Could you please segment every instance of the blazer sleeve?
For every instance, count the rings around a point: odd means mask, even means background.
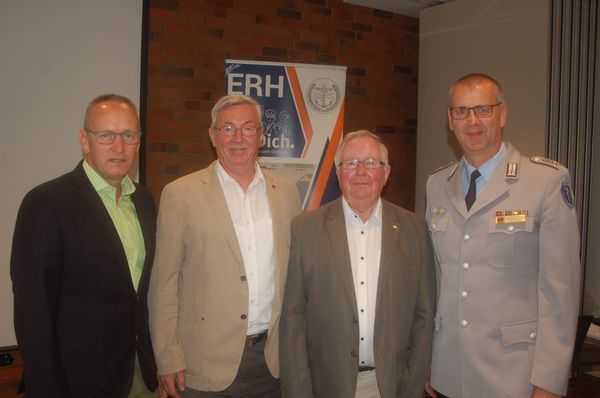
[[[151,275],[148,296],[149,319],[150,331],[159,375],[171,374],[185,369],[186,365],[182,346],[179,344],[178,333],[179,299],[179,275],[184,259],[184,236],[181,204],[184,199],[179,195],[174,185],[167,185],[163,191],[161,198],[157,223],[157,232],[155,257]]]
[[[10,266],[14,297],[14,326],[18,344],[24,360],[27,397],[62,397],[66,392],[62,390],[66,384],[57,344],[56,323],[61,274],[62,250],[60,222],[47,196],[39,189],[34,189],[25,196],[18,213],[13,238]]]
[[[415,229],[415,241],[420,260],[420,274],[418,279],[417,296],[411,331],[410,356],[408,362],[408,373],[404,385],[402,397],[422,397],[427,372],[431,359],[431,347],[433,335],[433,322],[435,311],[436,293],[434,263],[432,247],[425,221],[420,220]]]
[[[570,180],[567,169],[563,168],[553,175],[546,189],[539,228],[538,318],[538,323],[534,359],[530,382],[534,385],[562,395],[566,393],[579,310],[581,267],[579,259],[579,235],[575,210],[573,204]]]
[[[280,323],[280,356],[282,397],[307,398],[312,398],[312,384],[308,361],[306,315],[306,296],[304,288],[302,247],[296,218],[292,221],[291,232],[291,245],[287,279]]]

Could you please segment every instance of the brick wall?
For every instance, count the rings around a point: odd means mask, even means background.
[[[345,132],[366,128],[380,135],[389,148],[392,172],[383,196],[405,208],[414,209],[416,145],[418,39],[418,19],[373,9],[347,4],[339,0],[218,0],[150,0],[148,55],[147,142],[147,184],[157,201],[164,185],[178,177],[206,166],[216,158],[207,133],[210,122],[210,110],[218,98],[225,94],[224,59],[235,59],[339,65],[347,66]]]

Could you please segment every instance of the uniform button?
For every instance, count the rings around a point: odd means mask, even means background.
[[[531,332],[529,335],[530,340],[535,341],[537,336],[535,332]]]
[[[463,240],[469,240],[470,239],[470,235],[469,234],[465,234],[463,238],[465,239]]]
[[[246,276],[243,275],[240,277],[241,281],[246,281]]]
[[[461,326],[464,328],[468,326],[468,321],[466,320],[462,320],[461,322]]]
[[[467,268],[468,270],[470,266],[469,263],[465,262],[464,264],[463,262],[462,268],[466,270]]]
[[[514,230],[514,226],[512,225],[511,225],[507,227],[508,231],[513,231]]]
[[[466,298],[468,296],[468,292],[466,291],[462,291],[461,293],[461,297],[464,298]]]
[[[242,320],[245,320],[247,316],[245,315],[247,314],[242,314],[241,317]]]
[[[352,357],[356,357],[357,355],[358,354],[354,351],[350,351],[352,352],[350,353]]]

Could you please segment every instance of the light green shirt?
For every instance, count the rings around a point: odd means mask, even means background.
[[[88,178],[104,204],[111,218],[118,233],[126,255],[134,287],[137,291],[139,282],[141,275],[146,254],[143,236],[134,204],[132,200],[131,196],[135,191],[135,186],[129,177],[125,176],[121,182],[121,197],[117,203],[116,197],[117,189],[107,182],[84,160],[83,165],[84,170]]]

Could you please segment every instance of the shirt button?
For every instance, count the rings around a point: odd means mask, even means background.
[[[461,322],[461,326],[464,328],[468,326],[468,321],[466,320],[462,320]]]
[[[461,297],[464,298],[466,298],[468,296],[468,292],[466,291],[462,291],[461,293]]]
[[[463,238],[465,239],[463,240],[467,240],[466,241],[470,239],[470,235],[469,234],[465,234]]]
[[[507,227],[508,231],[513,231],[514,230],[514,226],[512,225],[511,225]]]
[[[432,224],[431,226],[432,230],[436,230],[436,224]]]
[[[361,256],[360,259],[363,260],[364,260],[364,256]]]
[[[535,341],[537,336],[535,332],[531,332],[529,335],[530,340]]]
[[[242,314],[241,317],[242,320],[244,320],[248,317],[244,314]]]
[[[240,277],[241,281],[246,281],[246,276],[243,275]]]
[[[470,266],[469,263],[465,262],[464,264],[463,262],[462,268],[466,270],[467,268],[468,270]]]

